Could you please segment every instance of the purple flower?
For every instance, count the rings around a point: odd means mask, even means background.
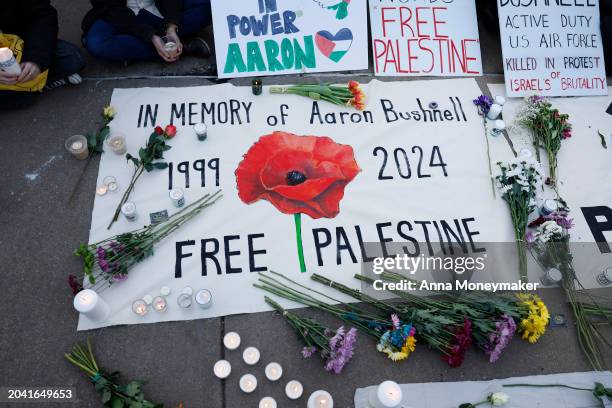
[[[325,365],[326,370],[337,374],[341,373],[344,367],[353,356],[353,350],[356,340],[357,332],[355,328],[351,328],[345,335],[345,329],[341,326],[330,340],[329,344],[331,349]]]
[[[342,326],[337,329],[335,334],[334,336],[330,338],[329,343],[330,347],[332,350],[332,352],[337,349],[343,338],[344,334],[344,327]]]
[[[313,346],[308,346],[310,347],[303,347],[302,352],[302,356],[305,358],[310,358],[317,350],[317,348]]]
[[[117,275],[113,275],[111,279],[112,282],[121,282],[127,280],[128,276],[127,274],[115,274]]]
[[[526,239],[527,244],[532,244],[535,240],[535,236],[533,232],[532,231],[528,231],[525,236],[525,241]]]
[[[103,258],[99,258],[98,261],[98,263],[103,272],[107,272],[110,268],[109,264],[107,260]]]
[[[392,314],[391,317],[392,323],[395,330],[397,330],[400,328],[401,324],[399,317],[395,314]]]
[[[486,95],[482,95],[477,98],[478,99],[473,100],[473,102],[479,109],[482,115],[486,115],[489,111],[493,103],[492,99]]]
[[[489,343],[484,345],[485,350],[485,354],[489,356],[489,361],[492,363],[496,362],[501,356],[502,352],[509,343],[513,336],[516,330],[516,324],[511,316],[504,314],[500,318],[495,325],[495,331],[489,334],[488,339]]]

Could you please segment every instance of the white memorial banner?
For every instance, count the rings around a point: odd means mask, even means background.
[[[602,39],[600,29],[599,0],[537,1],[505,0],[497,0],[498,5],[503,57],[503,62],[507,94],[511,97],[518,97],[536,94],[544,96],[573,96],[606,95],[608,91],[606,79]]]
[[[367,0],[243,0],[239,1],[211,0],[218,72],[221,78],[336,71],[368,69],[368,59]]]
[[[482,75],[482,63],[475,0],[438,1],[420,0],[406,2],[390,0],[369,0],[374,69],[377,76],[473,76]]]

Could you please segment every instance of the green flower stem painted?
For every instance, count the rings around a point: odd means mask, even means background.
[[[296,236],[298,255],[300,266],[300,271],[305,274],[306,268],[303,251],[302,235],[301,230],[301,213],[294,214],[294,218],[296,230]]]

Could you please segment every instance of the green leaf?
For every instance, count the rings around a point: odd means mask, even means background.
[[[102,396],[101,402],[104,404],[108,403],[111,399],[112,395],[111,391],[108,389],[104,389]]]
[[[145,161],[147,153],[145,149],[144,148],[140,148],[139,151],[139,157],[141,161]]]
[[[97,145],[97,135],[94,133],[88,133],[87,136],[88,148],[91,150],[95,149]]]
[[[153,163],[154,168],[160,170],[161,170],[165,169],[169,167],[168,163],[162,162],[155,162],[157,163]]]
[[[147,172],[151,172],[154,168],[152,164],[150,163],[146,163],[144,164],[144,168]]]
[[[112,408],[124,408],[125,404],[122,398],[121,398],[117,396],[113,395],[110,406]]]

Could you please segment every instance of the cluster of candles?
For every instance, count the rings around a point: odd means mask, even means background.
[[[506,125],[504,120],[500,119],[503,110],[503,106],[506,102],[506,99],[502,96],[496,96],[494,99],[494,103],[492,104],[488,113],[487,114],[487,119],[493,122],[493,127],[491,133],[494,136],[498,136],[506,129]]]
[[[141,299],[136,300],[132,305],[132,311],[137,315],[142,317],[146,315],[151,306],[156,312],[165,312],[168,307],[167,299],[171,293],[171,289],[165,285],[160,291],[160,296],[153,297],[148,294]],[[177,303],[182,309],[190,309],[194,301],[201,309],[207,309],[211,307],[213,303],[212,299],[212,295],[210,291],[206,289],[201,289],[194,296],[192,287],[185,287],[178,296]]]
[[[327,391],[319,390],[311,394],[308,400],[307,408],[333,408],[333,398]],[[285,395],[291,400],[297,400],[302,397],[304,390],[303,384],[296,380],[287,381],[285,388]],[[283,375],[283,368],[278,362],[270,362],[265,367],[264,372],[266,379],[272,382],[279,381]],[[239,387],[245,393],[249,394],[255,391],[258,385],[257,379],[254,374],[249,373],[241,376],[239,380]],[[252,346],[244,349],[242,355],[244,363],[250,366],[256,365],[261,360],[261,353],[257,348]],[[219,360],[214,364],[213,371],[215,376],[220,379],[225,379],[230,376],[232,369],[230,362],[226,360]],[[240,347],[241,341],[240,335],[235,332],[229,332],[224,336],[223,341],[224,347],[228,350],[232,351],[236,350]],[[277,401],[268,395],[260,400],[259,404],[259,408],[277,408]]]

